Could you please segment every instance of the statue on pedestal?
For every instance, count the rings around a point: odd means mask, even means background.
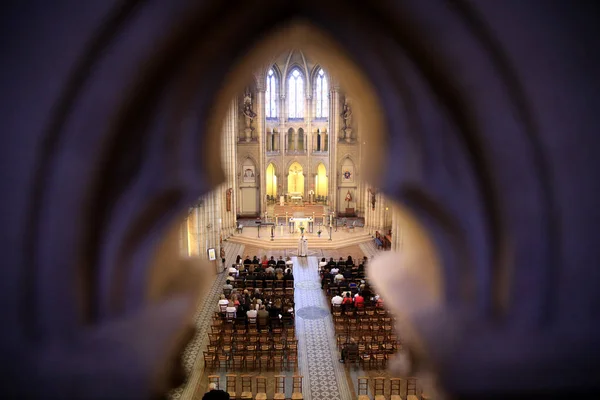
[[[245,130],[244,128],[245,138],[246,142],[250,142],[252,139],[252,132],[254,129],[252,126],[252,122],[257,115],[252,109],[252,98],[251,94],[249,90],[247,90],[244,96],[244,103],[243,114],[245,118]]]
[[[342,129],[344,132],[344,138],[346,142],[350,142],[352,141],[351,137],[352,129],[351,127],[352,123],[352,111],[350,105],[346,99],[344,106],[343,111],[341,115],[344,123],[344,125]]]

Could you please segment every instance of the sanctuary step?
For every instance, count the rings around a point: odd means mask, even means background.
[[[313,212],[316,217],[321,217],[325,212],[325,207],[322,205],[314,205],[307,204],[303,206],[295,205],[285,205],[283,206],[275,204],[274,207],[274,213],[280,216],[285,216],[286,211],[290,217],[296,214],[294,213],[304,213],[305,217],[313,216]]]
[[[322,234],[320,238],[314,235],[306,235],[309,250],[318,248],[327,250],[336,249],[373,241],[372,236],[366,233],[359,233],[351,235],[338,235],[334,233],[331,242],[327,234]],[[272,242],[266,230],[265,234],[261,233],[260,239],[257,236],[235,235],[227,239],[229,242],[260,247],[266,249],[293,249],[297,248],[300,235],[289,237],[275,237]]]

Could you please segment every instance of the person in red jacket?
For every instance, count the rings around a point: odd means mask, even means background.
[[[364,307],[364,298],[360,292],[355,295],[354,300],[355,307],[359,308]]]

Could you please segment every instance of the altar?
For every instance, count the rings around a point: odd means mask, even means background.
[[[290,217],[289,220],[289,233],[295,233],[300,231],[300,226],[304,227],[305,232],[312,233],[313,229],[313,224],[314,222],[312,217]]]

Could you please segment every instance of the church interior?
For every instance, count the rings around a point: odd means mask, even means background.
[[[600,54],[596,3],[439,1],[365,2],[330,0],[291,2],[198,1],[140,2],[133,0],[82,3],[69,0],[52,5],[37,1],[7,4],[3,13],[3,106],[0,110],[5,132],[0,138],[4,270],[0,285],[3,332],[0,339],[4,378],[0,392],[9,398],[212,400],[216,399],[394,400],[597,399],[600,394],[600,303],[597,234],[600,189],[597,133]]]

